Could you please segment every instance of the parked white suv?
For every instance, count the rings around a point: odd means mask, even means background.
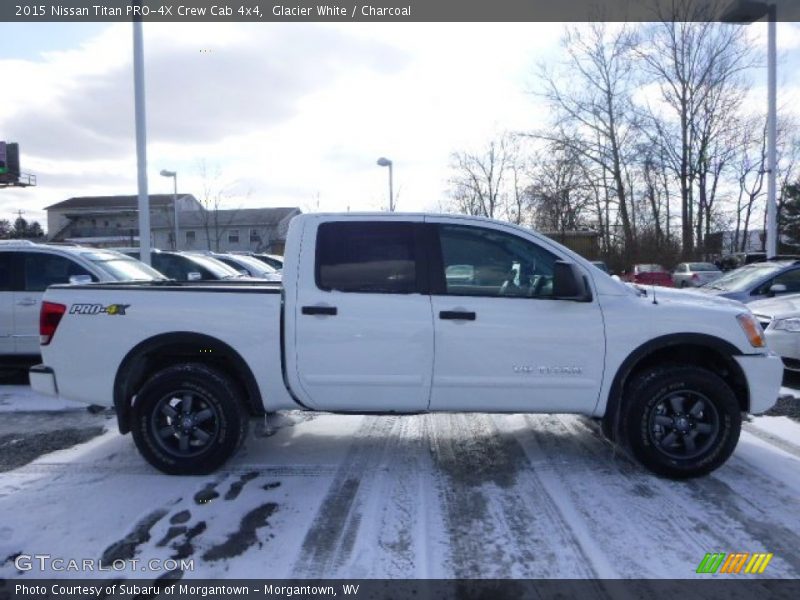
[[[22,240],[0,241],[0,364],[7,366],[16,363],[20,358],[40,356],[39,337],[39,317],[41,301],[44,291],[50,284],[74,282],[78,283],[124,281],[147,281],[164,278],[161,274],[141,262],[116,252],[79,246],[43,244]]]

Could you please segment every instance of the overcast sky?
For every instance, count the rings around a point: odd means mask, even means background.
[[[233,195],[228,207],[287,206],[326,210],[378,210],[388,205],[387,171],[374,163],[382,155],[395,162],[395,190],[400,210],[436,210],[447,191],[449,157],[453,151],[479,148],[503,130],[529,131],[547,124],[547,112],[534,95],[536,63],[558,60],[562,26],[548,23],[482,24],[150,24],[144,24],[149,193],[171,193],[172,181],[158,175],[162,168],[178,171],[179,192],[200,195],[203,186],[200,165],[204,160],[210,173],[220,172],[214,186],[225,186]],[[136,194],[131,24],[19,24],[1,23],[0,28],[0,71],[3,77],[0,139],[20,143],[22,170],[37,175],[39,186],[25,189],[0,189],[0,218],[14,219],[18,210],[45,225],[45,206],[76,195]],[[778,26],[780,103],[800,104],[800,25],[783,23]],[[764,48],[762,25],[751,26],[754,43]],[[764,98],[763,81],[755,80],[754,103]]]

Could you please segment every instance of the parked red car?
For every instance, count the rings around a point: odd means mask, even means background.
[[[669,271],[657,264],[635,264],[631,271],[625,273],[623,279],[630,282],[641,285],[657,285],[667,287],[673,287],[672,277]]]

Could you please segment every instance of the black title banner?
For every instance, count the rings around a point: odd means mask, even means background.
[[[123,21],[202,22],[225,21],[254,22],[345,22],[349,21],[420,22],[562,22],[595,21],[707,21],[730,20],[741,22],[768,18],[767,4],[776,6],[774,19],[781,21],[800,21],[800,0],[634,0],[310,0],[288,0],[284,2],[253,0],[96,0],[3,0],[0,4],[0,21],[40,22]]]
[[[360,600],[451,600],[489,599],[493,600],[534,598],[541,600],[572,598],[634,599],[679,598],[733,600],[779,600],[800,598],[800,582],[793,580],[730,578],[682,580],[387,580],[348,580],[336,579],[296,580],[235,580],[181,579],[172,573],[155,580],[27,579],[0,580],[0,600],[153,600],[158,599],[185,600],[258,600],[284,598],[303,600],[326,598],[352,598]]]

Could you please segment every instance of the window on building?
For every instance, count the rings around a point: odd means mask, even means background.
[[[228,243],[234,244],[238,244],[239,242],[239,230],[229,230],[228,235]]]
[[[249,238],[251,243],[260,243],[261,241],[261,236],[258,231],[257,229],[250,229],[250,231]]]
[[[192,230],[189,230],[185,232],[185,240],[187,244],[194,243],[196,239],[196,232]]]

